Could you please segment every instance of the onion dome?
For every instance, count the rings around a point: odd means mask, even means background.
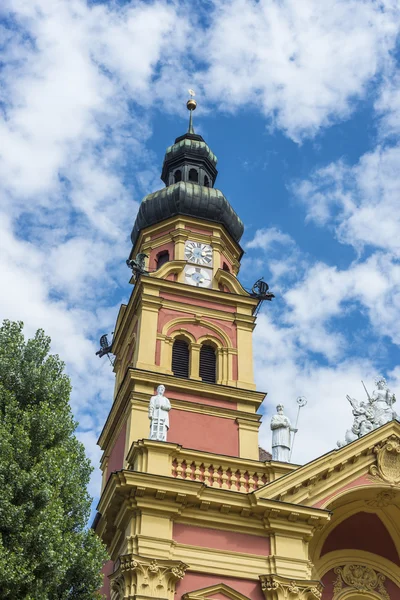
[[[187,102],[187,107],[190,111],[189,127],[187,133],[177,138],[172,146],[167,148],[162,169],[161,178],[166,187],[145,197],[140,206],[131,235],[131,239],[134,246],[141,230],[176,215],[185,215],[219,223],[223,225],[236,242],[239,242],[244,230],[243,224],[221,191],[214,188],[215,181],[218,173],[216,168],[217,158],[201,136],[194,132],[192,118],[192,113],[196,106],[196,101],[192,98]]]

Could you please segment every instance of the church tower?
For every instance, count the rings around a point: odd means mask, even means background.
[[[247,600],[320,599],[322,590],[309,557],[309,542],[330,518],[329,510],[292,503],[291,498],[312,481],[313,473],[289,492],[278,486],[296,471],[296,466],[275,461],[258,447],[259,409],[265,395],[254,388],[252,336],[259,299],[245,290],[237,278],[243,252],[240,246],[243,224],[221,191],[215,188],[217,158],[201,136],[193,132],[192,115],[196,105],[193,97],[187,105],[190,112],[189,129],[166,150],[161,176],[165,187],[143,198],[131,235],[132,249],[128,262],[131,267],[133,289],[128,304],[120,307],[112,343],[116,376],[114,401],[99,440],[102,453],[103,484],[94,529],[106,544],[111,560],[105,565],[103,593],[111,600]],[[149,409],[160,386],[171,407],[166,441],[150,429]],[[263,491],[271,486],[276,491],[274,497]]]

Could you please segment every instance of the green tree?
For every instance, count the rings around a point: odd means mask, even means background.
[[[104,548],[94,532],[87,528],[91,502],[87,489],[92,468],[82,445],[74,435],[76,427],[69,405],[71,386],[69,378],[64,372],[64,365],[57,355],[49,355],[50,339],[40,329],[33,338],[25,342],[22,323],[5,321],[0,328],[0,595],[1,599],[36,600],[93,600],[101,584],[100,570],[106,555]]]

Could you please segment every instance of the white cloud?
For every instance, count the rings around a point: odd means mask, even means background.
[[[296,140],[315,133],[320,129],[339,119],[347,118],[354,109],[354,101],[365,96],[369,83],[390,60],[389,53],[395,46],[398,29],[399,8],[395,3],[366,1],[361,3],[356,0],[324,2],[317,0],[278,2],[274,0],[261,0],[257,3],[250,0],[216,1],[207,46],[199,49],[210,64],[205,80],[199,74],[198,81],[203,85],[208,97],[220,103],[225,110],[233,110],[241,105],[252,104],[262,111],[274,124]]]
[[[398,255],[400,250],[400,239],[398,234],[400,226],[400,218],[398,208],[398,201],[400,194],[400,181],[398,175],[398,167],[400,159],[400,146],[379,147],[362,156],[355,166],[346,165],[342,160],[314,172],[308,180],[294,185],[292,190],[307,208],[307,218],[322,226],[330,225],[334,228],[339,241],[349,244],[360,250],[365,246],[377,248],[392,252]]]

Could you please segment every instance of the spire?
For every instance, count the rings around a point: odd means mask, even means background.
[[[195,92],[191,89],[188,89],[189,93],[191,97],[187,102],[187,108],[190,112],[188,133],[190,134],[194,134],[193,122],[192,115],[193,111],[196,109],[197,103],[194,99]]]

